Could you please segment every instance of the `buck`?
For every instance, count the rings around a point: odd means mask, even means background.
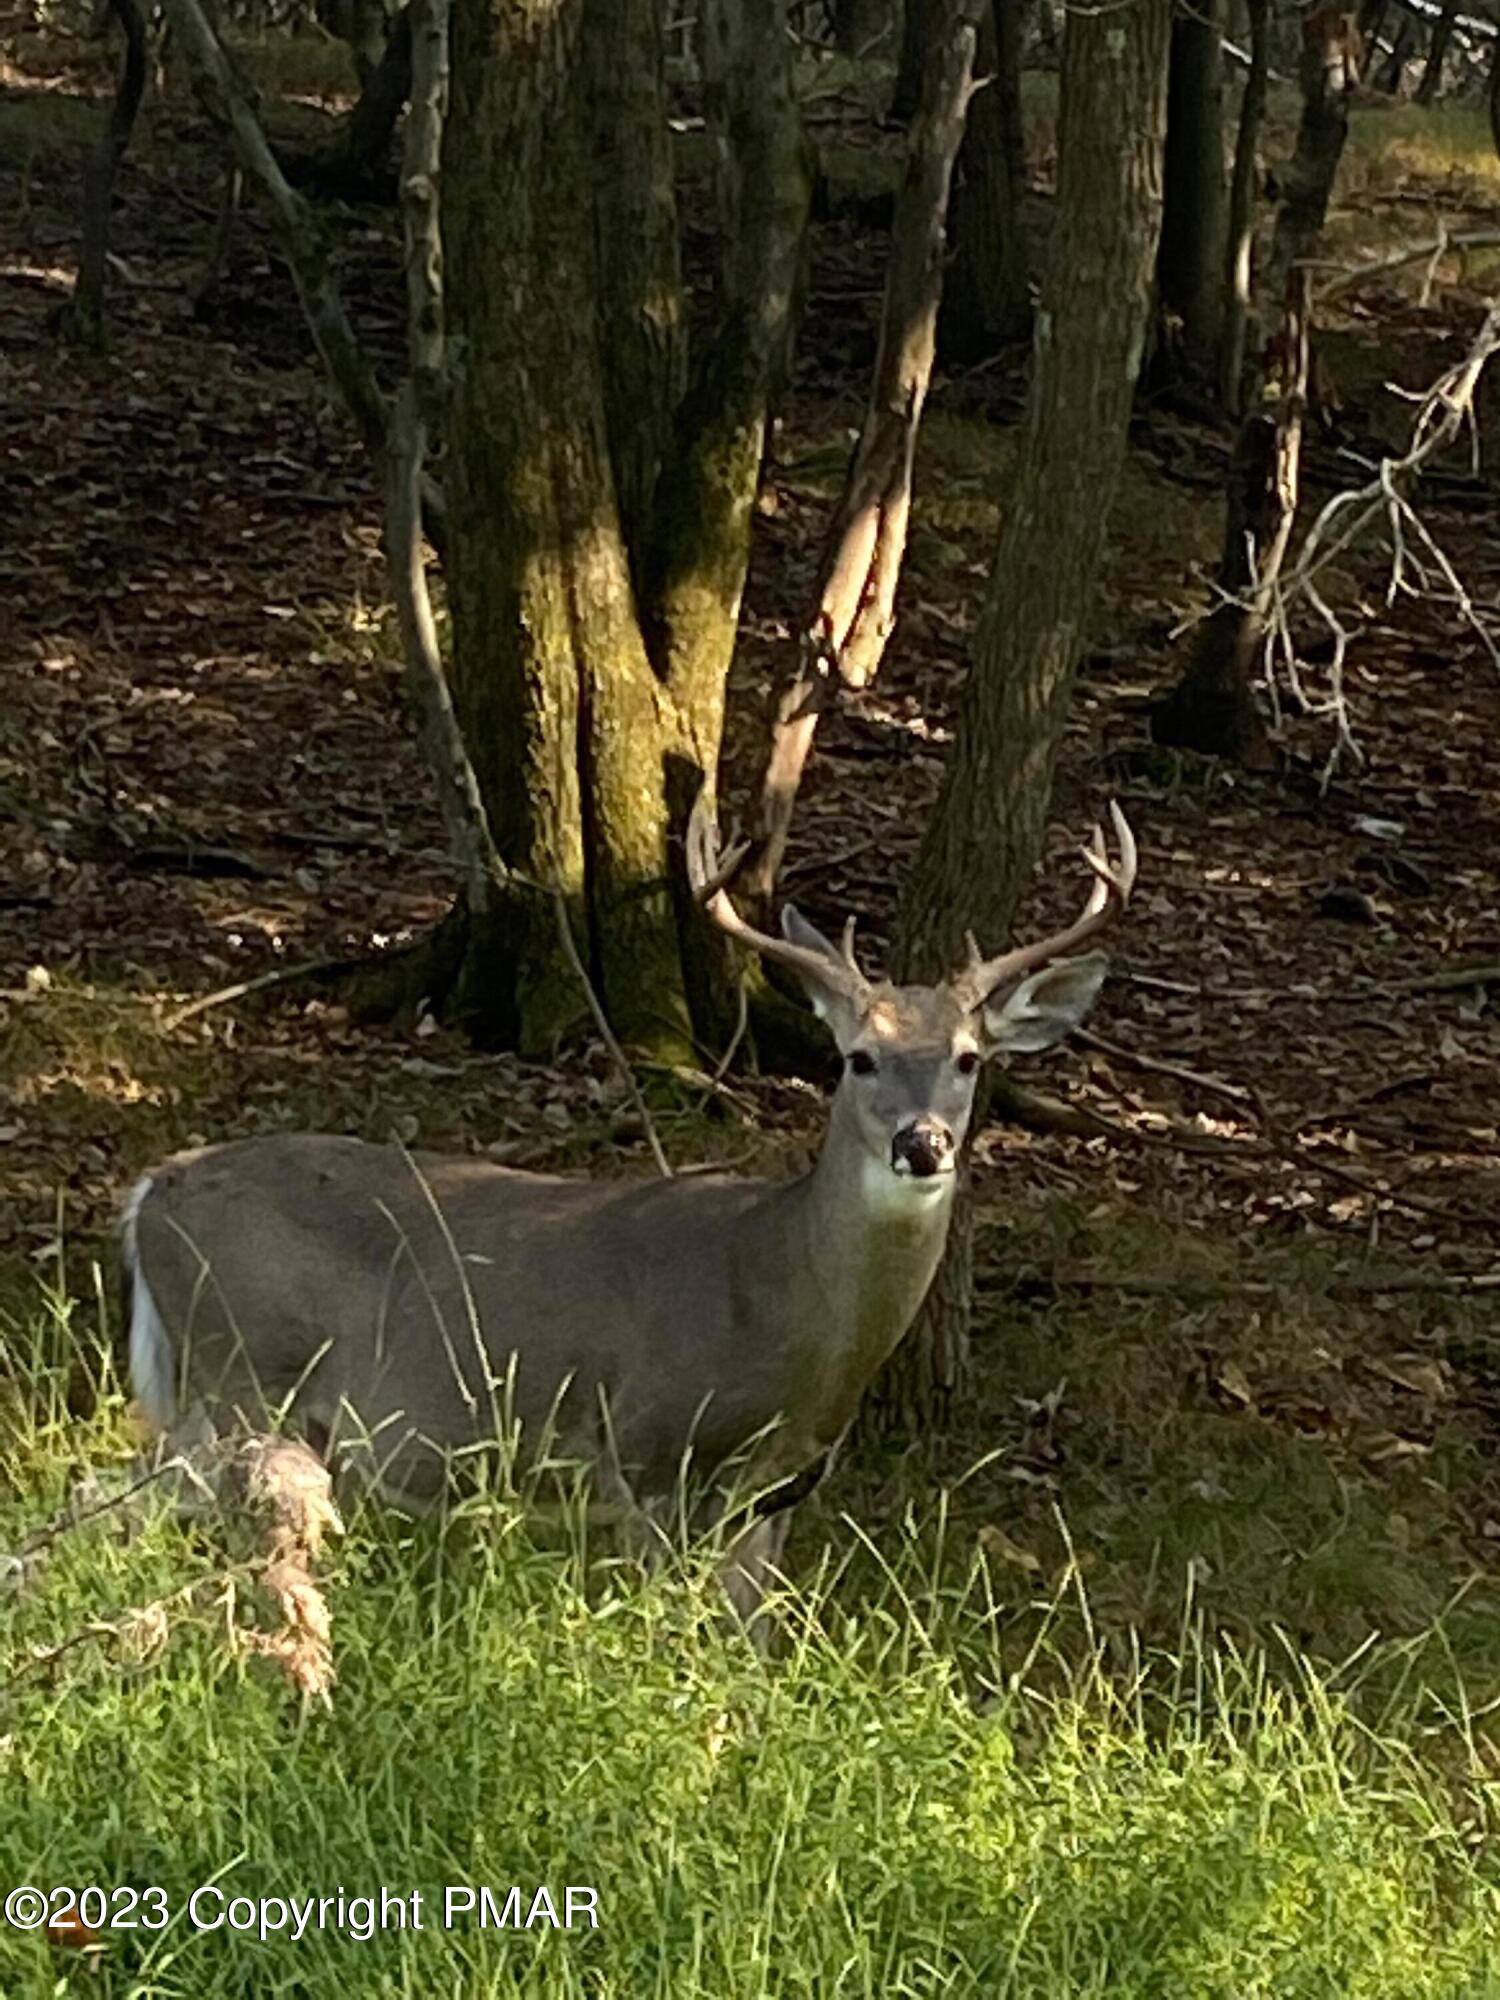
[[[1112,805],[1117,861],[1097,827],[1085,856],[1094,877],[1083,915],[1057,935],[984,959],[970,937],[968,963],[941,985],[901,986],[867,980],[854,954],[852,918],[836,947],[788,904],[779,938],[751,927],[731,901],[710,815],[700,804],[686,834],[688,877],[703,912],[733,938],[794,975],[844,1058],[816,1165],[791,1183],[694,1173],[650,1182],[576,1179],[511,1170],[480,1158],[410,1155],[396,1147],[306,1133],[224,1143],[168,1160],[132,1190],[124,1220],[132,1388],[150,1421],[180,1444],[241,1429],[289,1429],[334,1469],[356,1468],[396,1505],[422,1511],[450,1491],[455,1465],[503,1433],[593,1467],[595,1505],[646,1523],[679,1504],[681,1476],[692,1465],[705,1524],[728,1506],[729,1466],[761,1498],[735,1544],[729,1595],[743,1611],[755,1607],[762,1571],[779,1557],[789,1512],[840,1441],[871,1381],[913,1322],[943,1253],[980,1064],[999,1053],[1047,1049],[1085,1018],[1106,973],[1103,953],[1067,956],[1096,935],[1129,898],[1137,861],[1126,818]]]

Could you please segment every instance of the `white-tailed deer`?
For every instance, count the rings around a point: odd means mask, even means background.
[[[713,824],[701,805],[688,828],[688,876],[707,915],[734,938],[794,973],[845,1059],[817,1164],[789,1184],[698,1173],[649,1182],[567,1179],[326,1135],[267,1136],[218,1145],[168,1161],[135,1187],[124,1214],[132,1386],[150,1421],[181,1441],[234,1427],[290,1428],[335,1467],[353,1461],[397,1504],[425,1508],[445,1492],[455,1462],[507,1429],[595,1469],[598,1497],[648,1519],[676,1501],[686,1465],[705,1497],[700,1523],[724,1505],[723,1470],[749,1453],[750,1483],[764,1498],[736,1558],[736,1600],[754,1602],[756,1571],[779,1554],[787,1513],[848,1428],[866,1388],[914,1320],[942,1254],[979,1065],[995,1053],[1046,1049],[1084,1018],[1105,977],[1104,955],[1062,956],[1098,933],[1131,894],[1136,846],[1119,807],[1110,807],[1120,856],[1112,863],[1099,829],[1085,855],[1095,879],[1082,917],[1059,934],[986,960],[972,943],[966,966],[941,985],[900,987],[866,980],[853,953],[852,921],[837,948],[788,905],[780,939],[750,928],[723,889]]]

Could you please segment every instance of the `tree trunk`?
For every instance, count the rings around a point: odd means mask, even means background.
[[[1246,0],[1251,55],[1241,102],[1229,199],[1219,380],[1220,401],[1228,414],[1239,417],[1244,407],[1244,379],[1246,335],[1253,295],[1253,253],[1258,175],[1257,166],[1258,145],[1267,97],[1269,58],[1269,0]]]
[[[800,637],[797,669],[780,694],[761,789],[756,844],[738,880],[744,895],[763,913],[769,906],[789,833],[798,790],[820,712],[841,688],[864,688],[877,671],[894,622],[895,596],[907,539],[917,436],[934,359],[935,331],[944,277],[945,219],[954,160],[959,152],[971,90],[979,0],[935,0],[921,110],[912,128],[906,169],[893,218],[879,345],[866,417],[826,542],[814,609]]]
[[[808,179],[789,84],[784,0],[708,0],[702,12],[707,98],[720,152],[725,251],[715,335],[679,407],[680,333],[659,24],[656,0],[493,0],[456,0],[452,97],[444,154],[444,223],[454,364],[448,446],[455,704],[511,889],[483,916],[471,912],[451,1009],[483,1036],[543,1052],[581,1018],[583,1001],[560,945],[552,891],[562,890],[597,989],[620,1036],[677,1056],[692,1048],[673,841],[699,784],[712,779],[772,387],[784,362],[797,285]]]
[[[1159,358],[1169,376],[1187,375],[1208,386],[1216,383],[1223,298],[1224,172],[1222,40],[1226,0],[1196,0],[1172,22],[1162,227],[1157,269],[1159,303],[1166,329]]]
[[[1373,58],[1377,50],[1377,41],[1383,27],[1390,0],[1362,0],[1359,14],[1358,27],[1362,45],[1361,66],[1362,72],[1366,58]]]
[[[1232,465],[1225,534],[1218,579],[1221,599],[1199,629],[1188,673],[1152,714],[1152,733],[1157,742],[1235,757],[1256,767],[1271,768],[1275,759],[1254,692],[1264,658],[1279,576],[1294,525],[1299,493],[1300,454],[1309,364],[1310,274],[1306,266],[1293,266],[1282,327],[1259,381],[1257,402],[1240,426]]]
[[[1395,35],[1390,55],[1381,79],[1381,86],[1389,95],[1398,95],[1401,90],[1407,63],[1415,36],[1415,27],[1409,16],[1404,14]]]
[[[1457,12],[1456,0],[1446,0],[1442,13],[1433,29],[1424,71],[1415,95],[1415,102],[1428,106],[1435,101],[1440,91],[1444,63],[1451,40]]]
[[[915,115],[920,103],[932,0],[903,0],[902,27],[897,74],[890,110],[891,118],[902,123],[909,122]]]
[[[380,58],[364,81],[360,97],[345,118],[326,155],[312,164],[307,181],[318,191],[337,198],[356,200],[378,191],[397,123],[411,90],[412,52],[409,7],[404,6],[392,22]]]
[[[1500,159],[1500,34],[1497,35],[1493,48],[1488,86],[1488,105],[1490,128],[1496,156]]]
[[[1030,278],[1024,217],[1026,182],[1025,133],[1022,94],[1022,0],[992,0],[981,19],[979,62],[989,79],[971,106],[954,184],[951,229],[953,255],[945,283],[939,342],[946,357],[963,364],[987,358],[1008,342],[1029,338],[1031,326]]]
[[[896,978],[940,976],[960,960],[966,928],[997,942],[1008,934],[1042,845],[1054,762],[1103,561],[1109,512],[1125,453],[1129,416],[1148,327],[1159,230],[1171,0],[1138,0],[1124,12],[1073,11],[1067,17],[1062,73],[1058,210],[1036,331],[1033,377],[995,573],[943,785],[901,899],[892,967]],[[963,1378],[970,1291],[964,1274],[969,1223],[956,1218],[953,1248],[925,1314],[874,1392],[880,1419],[904,1427],[928,1421]]]
[[[1151,722],[1156,741],[1238,759],[1261,769],[1272,761],[1271,747],[1254,692],[1274,601],[1270,587],[1293,522],[1286,509],[1295,509],[1296,444],[1285,432],[1286,402],[1276,402],[1285,378],[1287,334],[1306,340],[1306,308],[1291,284],[1293,267],[1316,255],[1347,131],[1349,94],[1356,80],[1347,16],[1328,6],[1306,19],[1301,66],[1302,110],[1294,153],[1282,176],[1282,193],[1260,295],[1285,316],[1281,340],[1263,341],[1231,470],[1220,570],[1221,587],[1235,591],[1236,602],[1222,601],[1198,629],[1183,677],[1158,704]],[[1247,530],[1255,534],[1254,572],[1247,572]]]
[[[61,321],[67,337],[83,346],[100,347],[104,341],[104,310],[112,203],[118,169],[126,151],[144,90],[146,70],[146,30],[137,0],[111,0],[111,7],[126,37],[118,84],[105,127],[89,153],[83,176],[82,227],[78,273],[73,293]]]

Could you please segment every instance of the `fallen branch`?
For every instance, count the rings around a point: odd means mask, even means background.
[[[982,1288],[1045,1291],[1105,1291],[1124,1295],[1161,1296],[1199,1299],[1230,1298],[1272,1299],[1296,1290],[1337,1297],[1410,1294],[1479,1295],[1500,1291],[1500,1271],[1469,1275],[1409,1273],[1363,1278],[1332,1278],[1323,1285],[1309,1284],[1304,1280],[1255,1280],[1221,1279],[1183,1275],[1130,1275],[1088,1271],[1037,1271],[1031,1266],[999,1271],[985,1277]]]
[[[1413,994],[1427,992],[1454,991],[1500,983],[1500,962],[1488,961],[1447,971],[1384,984],[1379,990],[1395,994]]]
[[[1425,260],[1429,264],[1428,288],[1436,266],[1445,254],[1500,246],[1500,230],[1493,229],[1452,233],[1441,228],[1437,236],[1409,246],[1389,256],[1358,266],[1341,269],[1315,292],[1315,302],[1319,303],[1355,286]]]
[[[1025,1128],[1039,1133],[1105,1139],[1113,1142],[1208,1156],[1229,1163],[1279,1160],[1344,1185],[1365,1197],[1427,1217],[1453,1218],[1452,1205],[1380,1186],[1349,1167],[1320,1158],[1269,1131],[1264,1138],[1237,1140],[1197,1131],[1157,1109],[1152,1113],[1163,1120],[1164,1130],[1150,1130],[1123,1124],[1085,1107],[1065,1104],[1006,1078],[997,1089],[995,1107]],[[1252,1101],[1240,1109],[1258,1109]]]
[[[1199,1090],[1226,1100],[1239,1110],[1253,1109],[1253,1101],[1248,1090],[1167,1060],[1143,1054],[1108,1040],[1091,1030],[1079,1029],[1074,1031],[1074,1039],[1084,1046],[1146,1073],[1165,1075]]]
[[[199,1014],[276,985],[304,980],[314,981],[347,969],[352,964],[348,958],[328,958],[273,968],[267,972],[216,990],[176,1009],[165,1017],[162,1024],[164,1031],[171,1032]]]

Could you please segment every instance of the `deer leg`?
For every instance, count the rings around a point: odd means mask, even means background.
[[[764,1607],[767,1593],[780,1579],[780,1566],[790,1525],[791,1509],[785,1509],[775,1514],[757,1519],[733,1534],[719,1568],[719,1579],[733,1619],[745,1631],[758,1652],[769,1653],[775,1625]]]

